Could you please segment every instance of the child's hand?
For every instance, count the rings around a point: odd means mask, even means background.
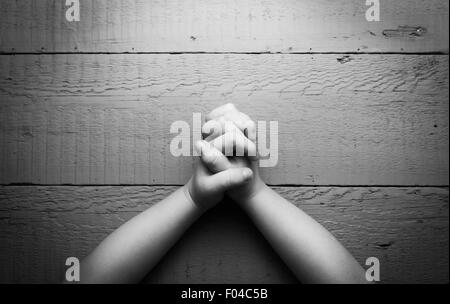
[[[256,126],[249,116],[237,110],[235,106],[231,104],[227,104],[215,109],[206,116],[206,122],[202,128],[202,132],[206,138],[205,140],[210,142],[215,148],[223,152],[230,151],[231,145],[233,148],[231,151],[235,151],[239,148],[246,153],[247,157],[238,156],[228,158],[232,168],[242,168],[244,167],[252,169],[253,174],[252,178],[246,183],[227,191],[227,194],[234,200],[239,203],[243,203],[266,186],[259,175],[257,160],[257,149],[255,144],[256,140]],[[220,123],[222,133],[219,134],[214,128],[216,123]]]
[[[238,186],[242,186],[251,179],[253,174],[251,170],[244,166],[233,167],[228,159],[218,150],[205,141],[200,141],[196,143],[196,148],[201,155],[201,160],[197,166],[194,174],[185,187],[185,192],[202,211],[212,207],[222,200],[225,192]]]

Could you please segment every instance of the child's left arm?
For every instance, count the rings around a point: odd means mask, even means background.
[[[247,168],[232,168],[213,175],[209,169],[217,166],[226,167],[228,160],[223,154],[211,146],[200,143],[197,149],[201,150],[201,159],[191,180],[185,185],[160,202],[130,220],[111,234],[88,256],[81,262],[80,279],[81,283],[126,283],[139,282],[156,264],[160,259],[172,246],[187,229],[204,211],[218,203],[223,197],[225,191],[233,187],[243,184],[252,177],[252,171]]]

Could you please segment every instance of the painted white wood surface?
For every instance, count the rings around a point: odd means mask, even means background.
[[[364,18],[366,8],[364,0],[221,1],[217,0],[108,0],[81,1],[81,22],[69,24],[64,18],[64,0],[1,0],[0,5],[0,100],[0,185],[14,183],[100,185],[138,185],[132,187],[0,186],[0,282],[59,282],[63,278],[65,257],[73,255],[84,256],[104,237],[127,219],[160,200],[176,188],[169,184],[183,184],[192,172],[192,159],[174,159],[168,152],[170,123],[180,119],[190,121],[193,112],[205,112],[225,102],[232,102],[256,119],[280,121],[280,164],[275,168],[263,172],[264,179],[271,184],[296,186],[275,188],[285,197],[312,215],[335,234],[355,255],[362,264],[368,256],[380,257],[383,283],[448,283],[448,140],[449,91],[448,62],[449,2],[445,0],[417,0],[381,1],[381,22],[367,22]],[[201,219],[148,277],[147,282],[195,283],[271,283],[296,281],[238,208],[224,204]],[[338,185],[343,187],[302,187],[298,185]],[[73,55],[35,55],[55,52],[79,54]],[[196,52],[225,54],[167,54]],[[402,187],[373,187],[369,185],[398,185]],[[109,54],[153,52],[166,54]],[[162,186],[142,187],[143,183]]]
[[[375,256],[381,261],[381,283],[448,283],[448,193],[448,188],[342,187],[276,187],[275,190],[316,219],[334,234],[355,256],[363,264],[368,257]],[[99,243],[105,236],[131,217],[161,200],[178,187],[70,187],[2,186],[0,190],[0,240],[2,247],[0,254],[0,282],[60,282],[65,272],[65,259],[70,256],[83,257]],[[170,283],[278,283],[295,282],[294,278],[241,210],[230,201],[225,201],[215,209],[204,215],[184,236],[147,278],[147,282]]]
[[[98,0],[81,1],[80,22],[68,22],[65,17],[67,8],[64,0],[1,0],[0,5],[0,52],[211,52],[414,52],[448,52],[449,46],[448,33],[449,4],[448,0],[412,0],[380,1],[380,22],[367,22],[365,15],[368,8],[365,0],[298,0],[276,1],[252,0],[227,1],[217,0]]]
[[[193,112],[206,113],[220,104],[232,102],[256,120],[279,120],[279,159],[277,167],[262,171],[267,183],[279,185],[448,185],[449,150],[448,57],[431,55],[351,55],[344,64],[338,61],[343,55],[141,55],[21,55],[0,57],[0,106],[3,117],[0,132],[3,137],[0,151],[1,183],[73,184],[184,184],[192,173],[193,157],[175,157],[170,153],[169,144],[176,135],[170,133],[170,125],[177,120],[185,120],[191,125]]]

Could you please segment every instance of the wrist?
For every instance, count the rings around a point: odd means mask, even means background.
[[[233,200],[235,200],[238,204],[243,205],[248,204],[246,203],[252,200],[252,199],[260,193],[265,191],[268,187],[260,178],[257,178],[257,179],[254,183],[250,189],[246,189],[243,193],[238,192],[233,195],[232,195]]]
[[[247,211],[253,207],[251,206],[257,206],[261,201],[261,197],[263,197],[270,191],[270,187],[266,185],[266,184],[262,182],[259,186],[256,191],[252,192],[251,195],[248,196],[244,198],[239,201],[239,205],[245,210]]]
[[[187,201],[192,205],[195,210],[196,213],[201,214],[205,211],[204,208],[202,208],[200,203],[196,200],[194,194],[193,196],[192,182],[190,179],[182,188],[182,192],[183,192]]]

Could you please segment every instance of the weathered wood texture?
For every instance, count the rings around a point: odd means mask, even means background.
[[[81,1],[81,16],[79,22],[68,22],[65,17],[66,8],[64,0],[1,0],[0,5],[0,52],[191,52],[448,52],[449,44],[448,34],[449,2],[445,0],[423,0],[381,1],[381,20],[377,22],[368,22],[365,17],[368,7],[365,0],[296,0],[282,1],[242,0],[236,1],[202,0],[183,1],[177,0],[103,0]]]
[[[274,189],[316,219],[332,232],[356,257],[363,265],[367,257],[377,256],[381,263],[381,281],[385,283],[449,283],[448,244],[449,237],[448,188],[409,188],[279,187]],[[65,187],[8,186],[0,188],[0,266],[0,282],[57,282],[62,280],[65,270],[64,260],[70,256],[83,257],[99,243],[105,236],[131,217],[167,196],[177,187]],[[147,282],[170,283],[279,283],[296,281],[292,275],[239,208],[226,201],[202,217],[186,234],[147,278]]]
[[[170,125],[177,120],[185,120],[191,124],[193,112],[206,113],[220,104],[232,102],[256,120],[279,120],[279,161],[277,167],[263,172],[266,182],[276,185],[448,185],[449,169],[449,131],[448,127],[449,67],[448,56],[432,55],[353,55],[340,60],[342,55],[292,55],[288,54],[240,55],[207,54],[197,55],[128,54],[112,55],[21,55],[0,57],[0,106],[1,120],[0,183],[72,184],[183,184],[192,172],[192,158],[172,156],[168,146],[176,134],[170,134]]]

